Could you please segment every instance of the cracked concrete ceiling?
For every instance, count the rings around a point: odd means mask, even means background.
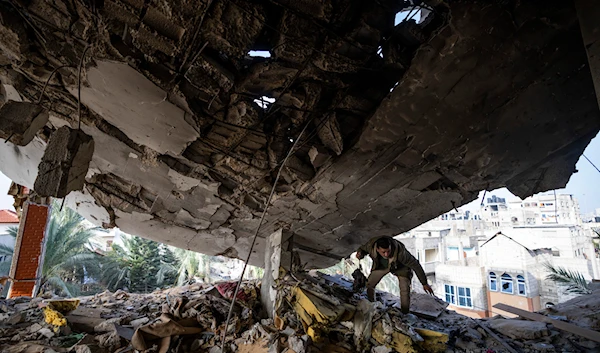
[[[0,76],[3,100],[39,101],[50,112],[49,122],[26,147],[0,142],[0,170],[16,182],[32,188],[49,136],[61,126],[78,127],[77,96],[81,92],[81,129],[94,139],[95,149],[83,191],[69,193],[65,202],[92,222],[202,253],[244,258],[281,162],[305,125],[306,131],[286,164],[250,262],[262,265],[264,238],[280,227],[293,231],[297,245],[345,256],[371,236],[398,234],[476,198],[479,190],[506,187],[521,197],[566,185],[579,156],[600,128],[600,115],[575,9],[569,1],[427,1],[420,24],[411,19],[394,26],[395,13],[414,9],[410,2],[383,0],[369,2],[342,0],[197,0],[12,0],[0,3]],[[301,258],[314,268],[330,265],[334,260],[304,250]],[[81,91],[77,89],[77,68],[87,44]],[[270,51],[268,58],[248,55],[253,50]]]

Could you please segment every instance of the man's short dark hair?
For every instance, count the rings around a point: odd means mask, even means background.
[[[391,243],[390,238],[384,237],[382,237],[376,241],[376,247],[382,249],[388,249],[391,247]]]

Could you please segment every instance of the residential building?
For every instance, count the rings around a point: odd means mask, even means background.
[[[435,272],[436,286],[436,294],[450,304],[450,308],[470,317],[487,317],[499,314],[510,317],[515,316],[492,307],[497,303],[505,303],[524,310],[536,311],[548,304],[555,304],[571,299],[571,295],[546,278],[549,273],[546,264],[565,268],[579,272],[588,280],[598,276],[598,259],[588,259],[584,257],[561,257],[549,247],[530,247],[509,235],[498,233],[479,245],[479,255],[459,261],[451,261],[438,265]],[[520,238],[532,244],[538,244],[531,238]]]
[[[597,249],[593,242],[595,223],[583,223],[577,201],[572,195],[556,194],[552,192],[533,196],[524,200],[510,201],[495,196],[487,197],[479,212],[453,210],[402,235],[400,239],[416,239],[414,252],[424,266],[434,267],[434,273],[431,277],[436,295],[450,303],[450,308],[473,317],[486,317],[499,312],[492,305],[502,302],[530,311],[538,310],[548,303],[558,303],[573,297],[553,282],[546,280],[548,273],[544,264],[548,263],[581,273],[587,279],[600,278],[600,266]],[[427,243],[418,239],[428,239]]]

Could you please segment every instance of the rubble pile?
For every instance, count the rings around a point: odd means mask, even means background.
[[[226,332],[225,351],[248,353],[370,352],[375,353],[409,352],[593,352],[599,349],[598,344],[590,340],[562,331],[547,323],[499,317],[475,320],[446,309],[447,304],[434,297],[413,292],[410,315],[400,313],[398,298],[386,293],[378,293],[378,302],[368,302],[363,294],[352,292],[352,282],[312,271],[304,274],[286,275],[277,285],[278,299],[275,319],[267,319],[259,299],[259,282],[245,280],[237,297],[232,318]],[[122,291],[101,293],[94,296],[67,300],[48,298],[10,298],[0,305],[0,351],[10,353],[72,353],[178,352],[221,352],[221,340],[235,283],[222,283],[216,285],[196,284],[143,294],[133,294]],[[549,317],[594,330],[600,329],[600,289],[591,294],[539,312]]]

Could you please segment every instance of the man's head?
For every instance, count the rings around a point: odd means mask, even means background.
[[[386,259],[389,259],[392,255],[392,251],[391,242],[390,238],[384,237],[379,239],[378,239],[376,243],[376,250],[379,255]]]

